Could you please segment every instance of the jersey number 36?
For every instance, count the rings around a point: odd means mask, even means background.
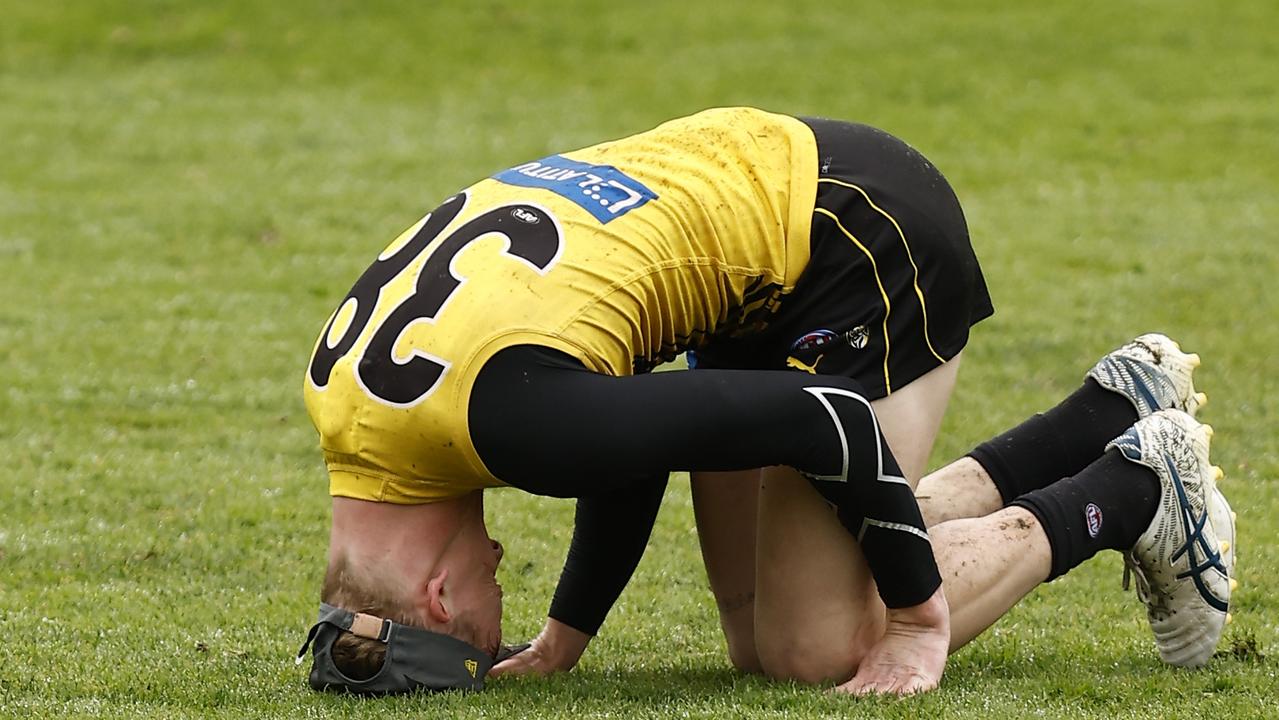
[[[557,221],[546,211],[534,205],[516,204],[494,208],[465,223],[436,243],[437,236],[458,216],[468,200],[465,193],[454,196],[430,213],[409,241],[378,258],[358,279],[323,332],[309,367],[309,379],[319,389],[326,388],[335,363],[352,350],[367,327],[385,287],[430,247],[431,251],[419,270],[414,289],[374,327],[355,367],[356,380],[373,399],[397,407],[409,407],[423,400],[438,386],[450,364],[415,347],[406,357],[396,357],[395,349],[401,336],[408,327],[418,321],[434,322],[463,281],[452,273],[451,262],[469,243],[493,233],[508,239],[504,254],[527,264],[540,273],[545,273],[560,255],[561,237]],[[345,309],[352,319],[340,338],[330,345],[333,326]]]

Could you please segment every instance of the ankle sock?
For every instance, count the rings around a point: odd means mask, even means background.
[[[1126,459],[1113,448],[1077,474],[1018,497],[1010,504],[1026,508],[1036,516],[1047,535],[1052,551],[1052,569],[1048,580],[1055,579],[1104,549],[1129,550],[1153,520],[1160,498],[1160,483],[1153,470]]]
[[[1028,492],[1042,488],[1081,471],[1101,455],[1106,444],[1137,421],[1137,413],[1130,401],[1121,395],[1105,389],[1091,378],[1086,378],[1083,385],[1054,408],[1030,418],[1018,426],[976,447],[968,454],[986,470],[999,491],[1005,505]]]

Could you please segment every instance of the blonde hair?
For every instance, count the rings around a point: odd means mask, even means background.
[[[358,571],[343,554],[330,563],[325,576],[321,592],[321,601],[352,612],[372,615],[405,625],[417,627],[453,636],[475,646],[479,628],[457,616],[446,624],[429,623],[417,613],[410,599],[392,588],[390,583],[380,582],[369,573]],[[366,680],[377,674],[385,662],[387,644],[375,639],[358,636],[348,632],[341,632],[333,643],[330,651],[334,664],[339,671],[354,680]]]

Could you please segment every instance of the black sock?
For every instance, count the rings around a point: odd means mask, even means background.
[[[1047,412],[1035,415],[1016,427],[974,448],[969,454],[987,471],[1000,493],[1005,505],[1025,493],[1050,485],[1062,478],[1076,474],[1101,455],[1106,444],[1137,421],[1137,413],[1130,401],[1120,394],[1105,389],[1091,378],[1087,378],[1082,387]]]
[[[1075,475],[1018,497],[1012,504],[1028,509],[1039,519],[1052,549],[1052,569],[1048,581],[1062,575],[1104,549],[1129,550],[1154,519],[1160,496],[1160,483],[1153,470],[1123,458],[1119,451],[1113,449]]]

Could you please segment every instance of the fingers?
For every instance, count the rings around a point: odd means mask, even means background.
[[[512,655],[494,665],[487,675],[491,678],[509,675],[514,676],[536,674],[544,675],[549,674],[552,670],[540,667],[540,657],[537,653],[526,650]]]
[[[542,647],[535,643],[527,643],[515,646],[504,646],[498,654],[499,660],[488,673],[488,677],[531,675],[545,676],[564,669],[558,666],[547,656]]]
[[[496,655],[495,662],[500,663],[522,652],[531,648],[532,643],[524,643],[515,645],[501,645]]]
[[[522,674],[520,666],[523,661],[513,660],[507,660],[494,665],[487,674],[487,678],[494,678],[506,675],[517,675]]]
[[[881,694],[885,695],[906,696],[928,691],[936,688],[938,683],[910,668],[902,667],[877,667],[860,671],[852,680],[835,688],[835,691],[860,696]]]
[[[539,674],[547,674],[547,671],[539,670],[534,664],[522,659],[514,658],[502,662],[494,666],[489,672],[487,677],[491,678],[507,676],[513,676]]]

